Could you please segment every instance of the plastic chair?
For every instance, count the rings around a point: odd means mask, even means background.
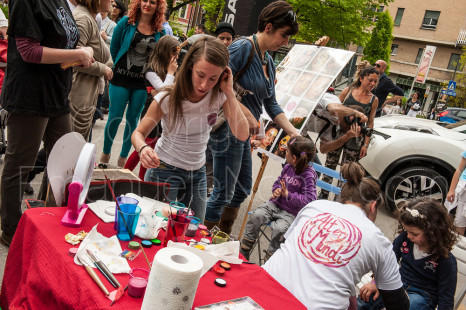
[[[315,171],[326,175],[343,182],[347,182],[342,177],[340,173],[336,171],[316,163],[311,162],[312,165]],[[330,183],[325,182],[319,179],[318,179],[316,183],[316,186],[320,188],[328,191],[333,193],[337,195],[339,195],[341,191],[341,187],[335,186]]]

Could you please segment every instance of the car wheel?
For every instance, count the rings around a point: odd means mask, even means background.
[[[386,184],[385,189],[386,203],[390,211],[394,212],[399,204],[407,201],[413,198],[420,197],[429,197],[437,200],[442,203],[448,190],[448,182],[442,175],[431,169],[424,167],[414,167],[401,170],[389,178]]]

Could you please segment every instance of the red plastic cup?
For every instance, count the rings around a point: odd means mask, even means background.
[[[168,218],[167,226],[166,231],[164,242],[164,247],[166,247],[168,243],[169,240],[176,242],[183,242],[187,230],[190,223],[190,219],[189,219],[184,216],[178,215],[179,216],[173,215],[173,218],[171,217]]]

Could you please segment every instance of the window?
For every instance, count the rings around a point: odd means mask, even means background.
[[[362,46],[358,46],[356,52],[358,54],[363,54],[363,51],[364,47]]]
[[[391,49],[391,55],[396,55],[398,48],[398,44],[392,44]]]
[[[422,27],[420,28],[429,29],[436,29],[440,13],[440,11],[432,11],[426,10],[426,12],[422,23]]]
[[[456,116],[460,118],[466,119],[466,111],[463,110],[459,110],[455,116]]]
[[[459,63],[461,55],[459,54],[452,53],[449,61],[447,69],[452,70],[461,71],[463,70],[463,66]]]
[[[187,17],[188,10],[187,9],[188,5],[187,5],[183,6],[183,7],[179,9],[179,18],[185,19],[189,19]]]
[[[418,53],[415,60],[415,64],[419,64],[422,56],[423,54],[424,49],[423,48],[419,48]]]
[[[394,21],[394,25],[396,26],[400,26],[403,15],[405,9],[403,8],[398,8],[396,16]]]
[[[372,6],[371,10],[374,12],[380,13],[383,12],[384,8],[384,6],[380,6],[376,7],[377,6]],[[377,15],[374,19],[374,22],[377,22],[378,21],[378,17]]]

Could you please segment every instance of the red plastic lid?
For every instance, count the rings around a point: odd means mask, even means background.
[[[219,266],[215,266],[214,268],[214,272],[217,274],[222,276],[223,274],[224,276],[225,270],[225,269]]]

